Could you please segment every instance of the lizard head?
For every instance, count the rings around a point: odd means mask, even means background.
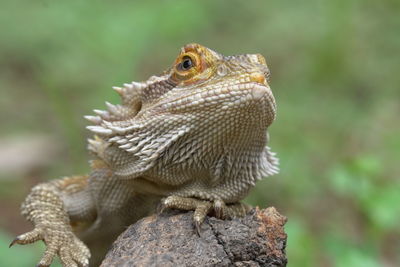
[[[233,56],[224,56],[212,50],[198,44],[189,44],[183,47],[171,67],[159,76],[153,76],[144,82],[133,82],[120,87],[113,87],[121,95],[122,103],[118,106],[106,102],[108,110],[94,110],[97,116],[85,116],[96,125],[87,127],[110,145],[144,158],[141,162],[144,164],[159,156],[173,142],[185,135],[193,139],[200,139],[213,133],[217,136],[224,134],[223,140],[229,139],[232,143],[244,146],[249,145],[247,139],[255,138],[265,145],[267,128],[275,118],[276,110],[275,100],[269,87],[269,70],[263,56],[259,54],[248,54]]]
[[[275,101],[268,84],[270,73],[264,57],[259,54],[249,54],[233,56],[224,56],[212,50],[198,44],[188,44],[182,48],[180,53],[167,73],[167,78],[170,83],[174,85],[174,91],[164,97],[160,102],[170,101],[170,103],[174,100],[184,102],[188,109],[192,111],[204,109],[204,104],[209,107],[213,107],[213,111],[223,113],[223,109],[229,111],[230,107],[239,106],[256,111],[264,112],[268,110],[269,125],[275,117]]]
[[[185,114],[200,112],[212,112],[221,114],[238,108],[247,109],[247,113],[252,111],[254,118],[264,114],[264,127],[269,126],[275,118],[276,110],[276,103],[268,84],[270,73],[264,57],[259,54],[248,54],[232,56],[224,56],[210,49],[198,44],[193,43],[183,47],[171,67],[159,76],[152,76],[147,81],[127,83],[122,87],[113,87],[120,95],[122,99],[122,105],[115,105],[105,102],[109,110],[93,110],[99,116],[87,116],[85,117],[96,125],[87,127],[98,135],[109,136],[129,132],[137,122],[151,117],[163,115],[168,113]]]
[[[198,44],[188,44],[181,49],[181,52],[175,61],[170,73],[170,78],[178,84],[182,84],[186,86],[193,84],[197,84],[206,81],[213,84],[220,83],[223,87],[223,83],[229,82],[240,83],[254,82],[266,85],[269,78],[269,70],[266,64],[265,58],[260,54],[250,54],[235,56],[224,56],[212,50]]]
[[[189,90],[196,91],[205,91],[219,88],[223,90],[233,92],[236,90],[241,90],[252,87],[252,94],[255,99],[262,97],[264,93],[270,93],[268,82],[270,74],[264,57],[259,54],[249,54],[234,56],[224,56],[212,50],[197,44],[189,44],[182,48],[180,53],[169,72],[169,78],[172,83],[176,84],[176,87],[181,88],[185,87]],[[236,84],[240,88],[231,87]]]

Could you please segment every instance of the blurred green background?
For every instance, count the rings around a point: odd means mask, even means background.
[[[110,87],[134,80],[146,80],[150,75],[160,73],[172,63],[181,46],[190,42],[197,42],[226,55],[246,53],[260,53],[265,56],[272,73],[271,86],[278,103],[278,117],[270,129],[271,147],[280,157],[281,173],[258,183],[246,202],[263,207],[274,206],[289,219],[287,225],[289,266],[400,266],[400,88],[399,84],[400,56],[400,2],[396,0],[357,0],[265,1],[120,1],[84,1],[80,0],[58,1],[17,1],[2,1],[0,12],[0,266],[33,266],[41,256],[43,245],[39,244],[8,249],[8,244],[16,235],[32,228],[19,213],[19,205],[34,184],[60,176],[88,172],[85,140],[89,135],[82,115],[91,114],[91,109],[104,107],[104,101],[118,102],[119,98]]]

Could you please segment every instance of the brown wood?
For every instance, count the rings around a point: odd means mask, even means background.
[[[161,214],[144,218],[128,228],[114,243],[105,258],[101,266],[176,266],[276,266],[286,266],[287,262],[285,251],[287,237],[283,227],[287,219],[278,213],[275,208],[271,207],[263,210],[253,209],[246,217],[229,220],[222,220],[211,217],[207,218],[201,228],[201,237],[197,235],[193,225],[193,212],[166,211]]]

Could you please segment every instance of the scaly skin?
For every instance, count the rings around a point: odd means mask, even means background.
[[[91,173],[86,176],[68,177],[35,186],[22,205],[22,214],[34,224],[34,230],[19,236],[11,243],[26,244],[42,239],[48,247],[39,264],[44,267],[49,265],[57,254],[64,266],[88,266],[90,254],[88,247],[93,254],[90,265],[98,264],[111,243],[125,227],[145,216],[154,213],[159,202],[165,208],[174,208],[184,210],[194,210],[194,223],[198,231],[206,215],[211,214],[220,218],[228,218],[244,215],[250,208],[240,202],[259,179],[278,172],[277,159],[266,145],[268,141],[267,127],[275,120],[276,108],[275,101],[268,84],[269,71],[263,57],[258,54],[225,57],[198,44],[191,44],[184,46],[172,67],[159,76],[153,76],[145,82],[126,84],[122,87],[114,87],[123,100],[120,106],[107,103],[108,111],[95,110],[96,116],[86,116],[94,125],[87,128],[96,134],[89,142],[89,151],[96,157],[91,163]]]

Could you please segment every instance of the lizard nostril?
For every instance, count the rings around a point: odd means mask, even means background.
[[[250,81],[259,83],[264,85],[266,84],[266,80],[264,74],[257,72],[255,73],[251,73],[250,76]]]

